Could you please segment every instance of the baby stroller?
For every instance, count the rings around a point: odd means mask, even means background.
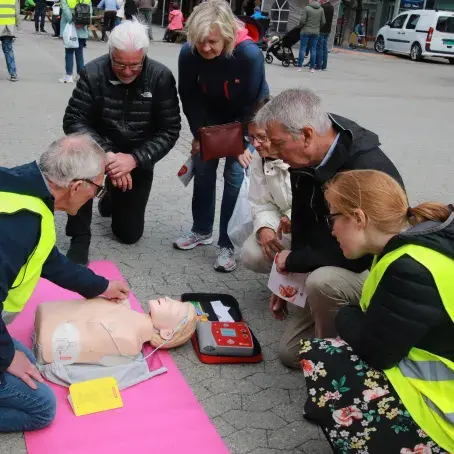
[[[282,37],[276,36],[272,37],[268,42],[269,46],[265,58],[265,62],[271,64],[273,61],[273,56],[279,60],[284,67],[289,67],[291,63],[295,66],[297,66],[298,62],[293,53],[291,47],[300,40],[300,35],[301,27],[295,27]]]

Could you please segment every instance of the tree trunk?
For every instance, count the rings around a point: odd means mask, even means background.
[[[346,7],[344,14],[345,23],[343,31],[341,43],[342,43],[342,47],[348,47],[351,33],[353,32],[355,25],[356,12],[355,11],[357,4],[357,0],[351,0],[349,3],[343,2]]]

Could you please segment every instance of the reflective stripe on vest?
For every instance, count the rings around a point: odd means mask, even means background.
[[[16,0],[0,0],[0,25],[16,25]]]
[[[35,197],[4,192],[0,192],[0,214],[13,214],[22,211],[30,211],[40,216],[41,220],[41,229],[39,241],[35,248],[19,272],[3,304],[4,310],[8,312],[16,313],[21,311],[32,294],[39,280],[43,266],[55,244],[56,237],[53,213],[49,209],[41,199]]]
[[[454,362],[442,357],[417,348],[412,348],[406,358],[402,359],[398,365],[384,371],[408,411],[414,420],[430,438],[448,452],[454,453]],[[371,271],[364,285],[360,303],[362,310],[366,311],[380,281],[389,265],[403,255],[407,254],[427,268],[432,275],[445,308],[454,323],[454,286],[452,282],[454,274],[454,260],[432,249],[415,245],[405,245],[387,254],[378,261],[374,259]]]

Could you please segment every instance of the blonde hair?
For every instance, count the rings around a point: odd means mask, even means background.
[[[202,3],[195,7],[186,24],[188,33],[187,38],[188,42],[193,46],[203,41],[212,30],[214,26],[218,27],[221,35],[225,42],[223,51],[228,57],[232,56],[236,43],[238,31],[244,28],[244,24],[235,17],[229,4],[226,0],[210,0]]]
[[[339,173],[325,185],[325,197],[330,206],[346,216],[351,216],[356,209],[361,209],[377,229],[385,233],[398,233],[408,224],[413,226],[429,220],[442,222],[446,221],[452,212],[450,208],[440,203],[430,202],[423,203],[411,208],[404,190],[393,178],[384,172],[373,170],[353,170]]]
[[[177,347],[186,343],[191,337],[195,331],[196,327],[197,319],[197,314],[194,305],[190,303],[185,303],[188,304],[188,318],[185,324],[183,324],[181,328],[174,333],[170,340],[169,340],[160,348],[167,349]],[[152,334],[150,338],[150,343],[153,347],[157,347],[161,345],[166,339],[162,338],[157,330],[155,329]]]

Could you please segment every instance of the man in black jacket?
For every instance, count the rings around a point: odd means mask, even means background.
[[[108,164],[106,168],[108,193],[98,205],[101,216],[112,216],[112,231],[121,242],[128,244],[136,243],[143,235],[145,211],[151,189],[155,164],[171,150],[178,139],[181,126],[180,112],[175,80],[170,70],[163,65],[146,57],[149,41],[146,28],[137,21],[125,21],[113,30],[109,39],[110,53],[92,61],[85,66],[64,115],[63,128],[66,134],[77,132],[90,134],[107,154]],[[88,201],[75,216],[69,216],[66,228],[67,235],[72,237],[68,257],[76,263],[87,264],[91,235],[92,201]]]
[[[329,0],[322,1],[321,6],[324,12],[326,21],[324,25],[320,28],[320,33],[317,44],[316,60],[316,69],[323,70],[327,70],[328,52],[328,42],[329,36],[331,32],[334,13],[334,8]]]
[[[346,260],[336,240],[332,235],[326,217],[329,213],[323,194],[323,185],[337,173],[345,170],[368,169],[380,170],[389,174],[403,185],[399,172],[379,147],[380,143],[376,134],[363,128],[351,120],[335,115],[327,114],[322,108],[320,100],[311,90],[292,89],[282,92],[263,108],[257,116],[256,122],[265,126],[271,146],[290,167],[292,188],[292,207],[291,228],[292,242],[291,251],[281,251],[276,260],[278,272],[311,273],[306,282],[307,302],[305,308],[297,307],[295,315],[290,319],[281,341],[279,354],[282,362],[291,367],[299,367],[298,355],[299,341],[303,338],[324,338],[337,336],[334,319],[339,308],[346,304],[359,304],[362,287],[371,263],[371,257],[367,256],[354,260]],[[287,312],[286,302],[273,294],[270,301],[270,309],[275,317],[282,319]],[[283,218],[280,228],[285,232],[289,230],[290,220]]]

